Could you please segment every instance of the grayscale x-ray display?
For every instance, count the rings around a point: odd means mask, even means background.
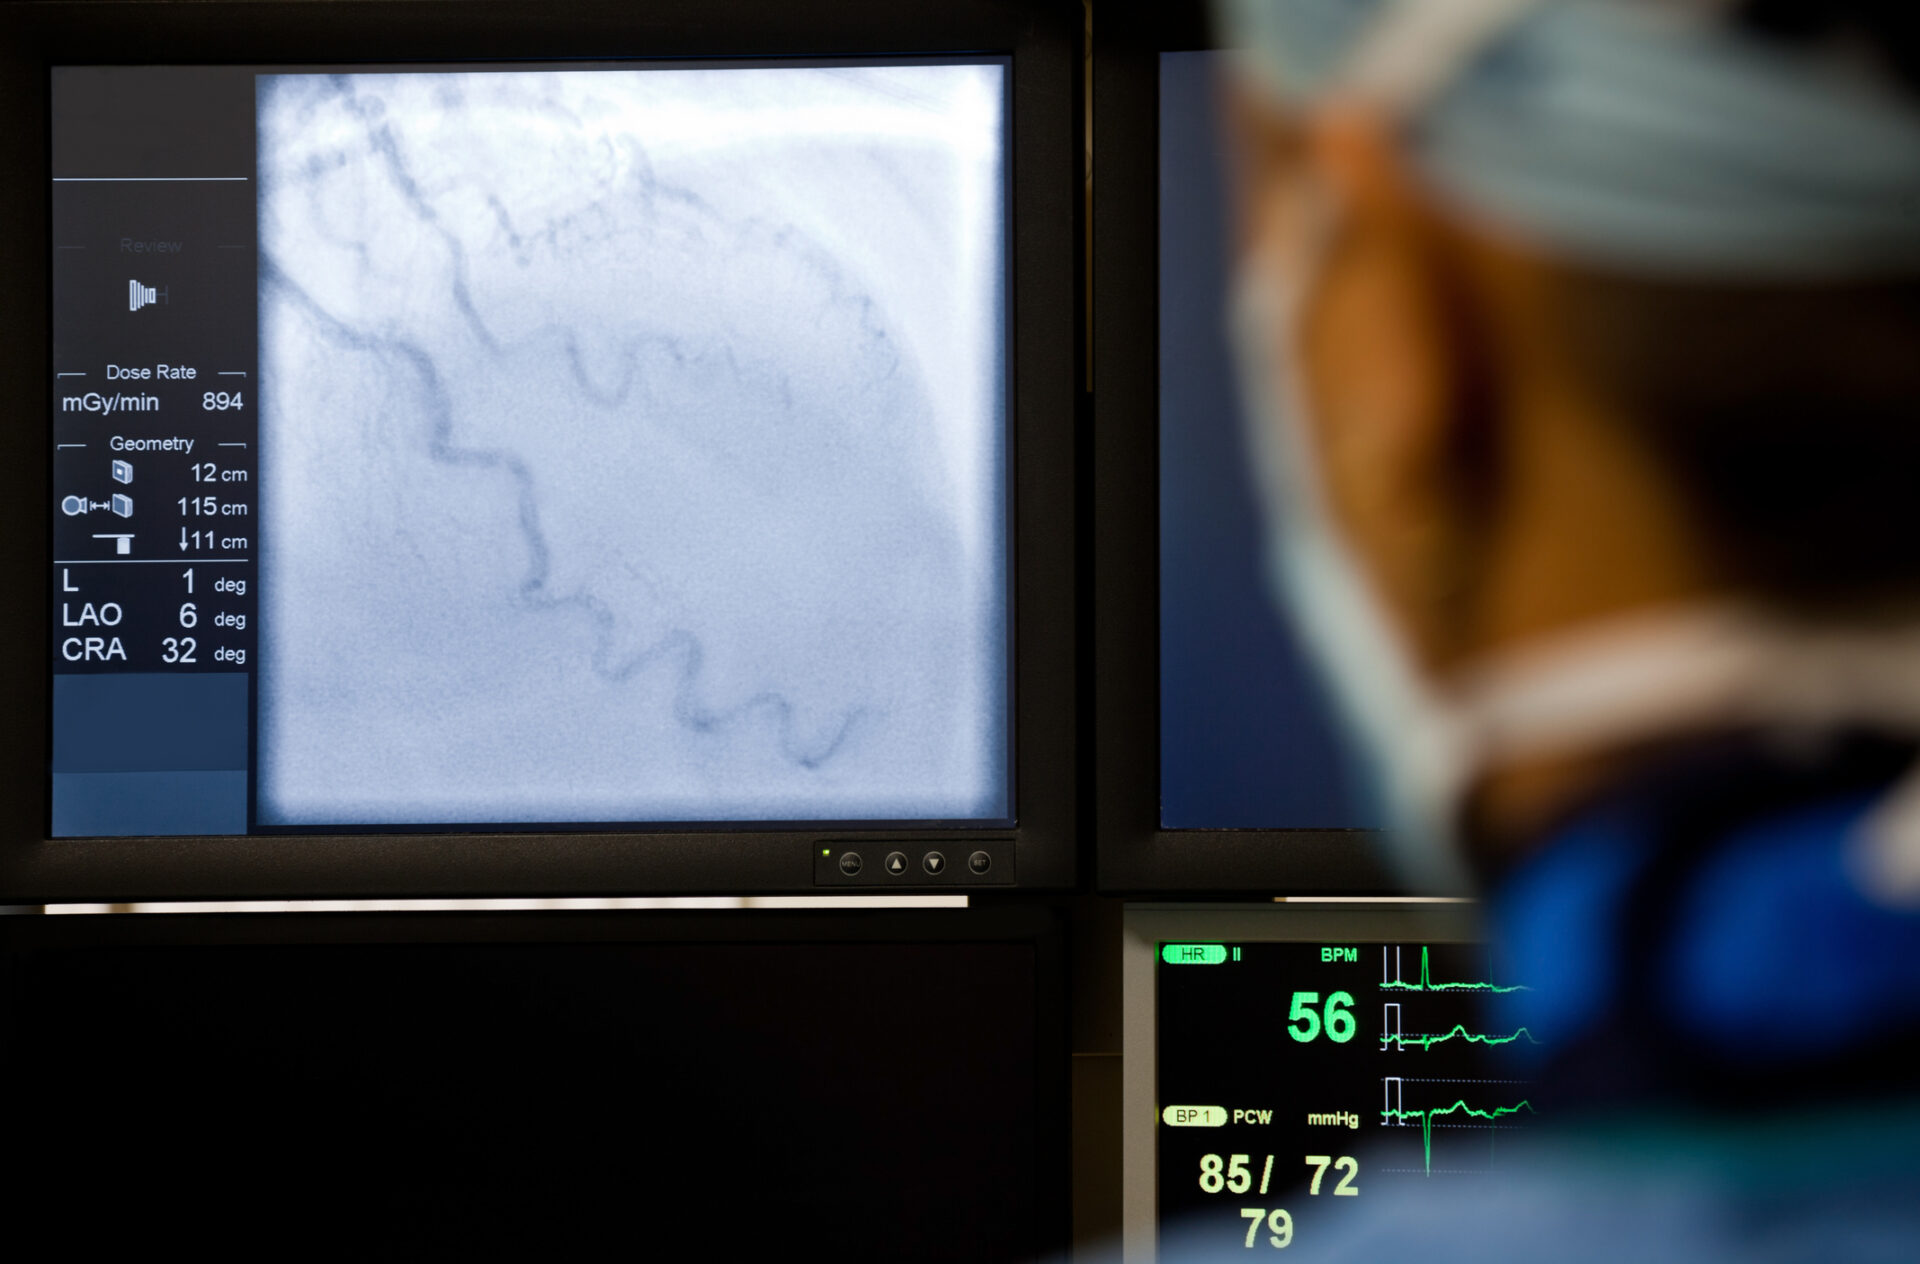
[[[1010,819],[1006,486],[1005,65],[945,64],[261,76],[258,86],[261,549],[256,814],[264,825]]]

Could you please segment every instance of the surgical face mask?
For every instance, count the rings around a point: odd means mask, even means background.
[[[1271,593],[1301,638],[1333,698],[1340,719],[1363,762],[1366,788],[1383,823],[1392,859],[1402,878],[1418,890],[1457,890],[1467,885],[1455,827],[1464,785],[1462,758],[1449,716],[1417,669],[1412,654],[1334,521],[1319,476],[1299,369],[1305,301],[1327,252],[1336,213],[1330,200],[1322,197],[1309,204],[1307,261],[1284,272],[1269,253],[1244,265],[1235,281],[1231,325],[1243,400],[1243,416],[1265,524],[1265,553]]]

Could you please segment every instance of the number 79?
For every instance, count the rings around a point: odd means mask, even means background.
[[[1293,1227],[1290,1213],[1284,1209],[1263,1209],[1243,1208],[1240,1212],[1241,1216],[1249,1220],[1249,1227],[1246,1234],[1245,1247],[1251,1249],[1263,1224],[1269,1231],[1268,1241],[1271,1248],[1280,1249],[1290,1246],[1293,1234]]]

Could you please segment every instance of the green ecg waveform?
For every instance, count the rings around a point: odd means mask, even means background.
[[[1462,1038],[1469,1042],[1487,1045],[1505,1045],[1524,1038],[1528,1043],[1539,1044],[1527,1028],[1522,1027],[1509,1036],[1495,1036],[1468,1032],[1463,1025],[1456,1024],[1452,1030],[1440,1035],[1411,1036],[1382,1034],[1381,1047],[1383,1051],[1393,1044],[1398,1044],[1402,1050],[1410,1046],[1416,1046],[1428,1051],[1433,1045],[1457,1038]]]
[[[1471,990],[1504,993],[1531,989],[1521,985],[1498,985],[1491,982],[1435,982],[1431,980],[1429,966],[1429,947],[1423,946],[1421,951],[1420,978],[1418,983],[1409,983],[1398,980],[1381,983],[1382,990],[1427,991]]]
[[[1425,1165],[1430,1175],[1431,1169],[1432,1121],[1435,1117],[1461,1112],[1470,1117],[1491,1120],[1516,1114],[1522,1110],[1534,1113],[1529,1101],[1524,1100],[1512,1106],[1497,1107],[1490,1111],[1483,1111],[1468,1106],[1462,1099],[1445,1108],[1421,1111],[1382,1110],[1383,1122],[1406,1121],[1418,1118],[1422,1128]]]

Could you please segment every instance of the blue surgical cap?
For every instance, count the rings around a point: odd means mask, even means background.
[[[1723,279],[1839,281],[1882,278],[1920,271],[1920,108],[1867,60],[1838,49],[1790,49],[1745,32],[1725,19],[1722,4],[1640,0],[1223,0],[1222,15],[1243,72],[1281,107],[1303,109],[1344,97],[1375,104],[1397,117],[1411,162],[1443,200],[1550,253],[1630,273]]]

